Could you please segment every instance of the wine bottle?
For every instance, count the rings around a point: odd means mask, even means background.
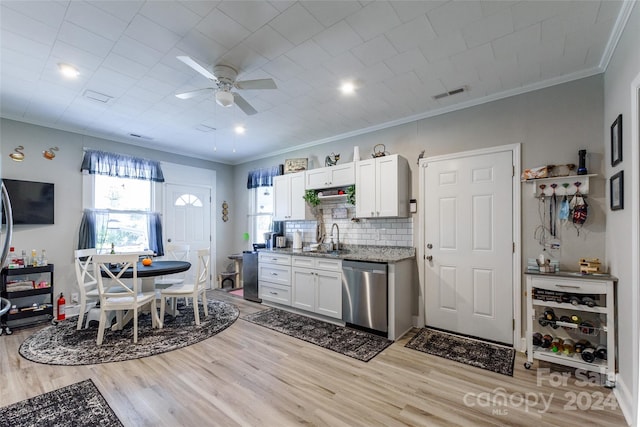
[[[559,353],[563,351],[563,339],[559,337],[555,337],[552,341],[551,346],[550,348],[552,352]]]
[[[597,346],[595,350],[595,354],[597,358],[603,360],[607,360],[607,349],[606,345],[601,344]]]
[[[568,355],[572,355],[575,351],[575,342],[571,339],[565,339],[563,343],[563,354]]]
[[[596,349],[591,346],[584,348],[581,353],[581,356],[584,361],[589,363],[593,363],[595,361],[596,355],[595,350]]]
[[[541,333],[537,332],[532,335],[532,344],[535,346],[540,346],[542,345],[543,337]]]
[[[543,336],[541,346],[543,348],[549,348],[551,345],[553,338],[551,337],[552,336],[547,334]]]
[[[588,347],[591,347],[591,345],[588,340],[584,339],[580,339],[575,345],[575,352],[578,353],[582,353],[583,350]]]

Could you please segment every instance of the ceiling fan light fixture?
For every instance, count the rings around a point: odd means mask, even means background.
[[[234,96],[231,92],[227,91],[220,91],[216,92],[215,97],[217,104],[223,107],[229,107],[233,105],[234,103]]]

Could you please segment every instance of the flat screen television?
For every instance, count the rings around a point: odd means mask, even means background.
[[[13,222],[15,225],[24,224],[54,224],[54,184],[38,182],[7,179],[2,180],[6,188],[12,205]],[[4,209],[2,209],[2,224],[6,223]]]

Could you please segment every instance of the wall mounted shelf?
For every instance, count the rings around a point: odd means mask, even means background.
[[[579,192],[583,195],[587,195],[589,192],[589,179],[598,175],[596,174],[587,174],[585,175],[574,175],[559,177],[545,178],[526,180],[520,181],[522,182],[533,185],[533,193],[535,197],[541,197],[542,195],[549,196],[553,195],[554,189],[551,184],[556,184],[555,192],[556,196],[574,195],[579,187]],[[579,186],[575,184],[579,182]]]

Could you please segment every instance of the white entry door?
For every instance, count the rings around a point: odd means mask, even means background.
[[[191,186],[166,183],[164,196],[165,208],[164,228],[163,232],[165,243],[186,244],[190,244],[190,260],[192,267],[187,273],[187,281],[193,281],[196,273],[194,268],[197,264],[197,250],[211,247],[211,239],[210,225],[211,217],[211,205],[210,200],[211,188],[202,186]]]
[[[424,193],[425,231],[425,313],[427,326],[513,345],[513,191],[513,155],[510,150],[480,155],[470,155],[463,153],[453,158],[426,160],[423,188]]]

